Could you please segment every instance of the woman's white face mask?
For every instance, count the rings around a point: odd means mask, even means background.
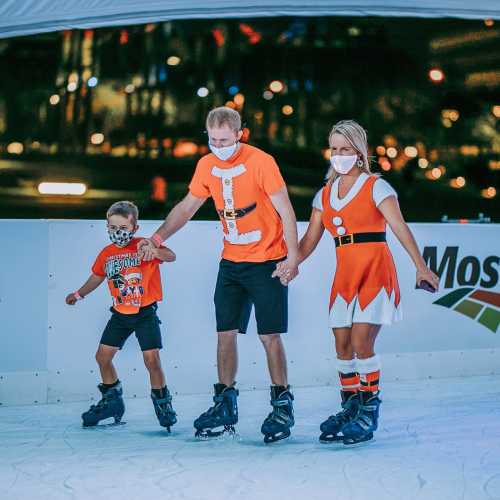
[[[342,174],[347,174],[355,165],[358,159],[358,155],[332,155],[330,159],[331,164],[337,173]]]
[[[212,153],[220,159],[220,160],[225,161],[229,159],[236,151],[238,147],[238,142],[230,146],[222,147],[218,147],[220,148],[213,146],[209,141],[209,147]]]

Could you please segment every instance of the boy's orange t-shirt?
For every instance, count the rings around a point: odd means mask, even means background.
[[[283,236],[282,220],[271,202],[270,196],[286,186],[274,158],[261,150],[248,144],[241,144],[237,152],[228,161],[222,161],[211,153],[201,158],[198,163],[189,187],[190,193],[199,198],[212,197],[222,223],[224,232],[224,246],[222,258],[236,262],[263,262],[283,258],[288,252]]]
[[[114,244],[107,245],[98,255],[92,267],[92,271],[95,275],[106,277],[113,300],[113,308],[117,311],[124,314],[133,314],[138,312],[140,307],[144,307],[162,299],[162,285],[159,264],[163,262],[158,259],[146,262],[138,260],[137,245],[143,238],[133,238],[128,246],[121,248]]]

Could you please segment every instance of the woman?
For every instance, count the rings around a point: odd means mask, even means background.
[[[345,120],[336,124],[330,132],[331,166],[327,174],[325,185],[316,195],[308,228],[300,243],[300,263],[314,251],[326,227],[335,239],[337,265],[330,298],[330,325],[333,329],[341,387],[342,410],[322,423],[320,440],[326,442],[342,440],[344,444],[352,444],[372,439],[377,423],[380,402],[378,386],[380,374],[380,361],[374,350],[375,341],[382,325],[388,325],[401,318],[400,293],[394,261],[386,241],[386,224],[388,224],[415,264],[417,284],[429,285],[437,291],[439,278],[427,268],[411,232],[404,220],[399,207],[396,193],[388,183],[370,172],[366,131],[353,120]]]

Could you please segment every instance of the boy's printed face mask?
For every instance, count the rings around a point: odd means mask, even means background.
[[[118,229],[114,231],[108,230],[108,234],[111,241],[113,243],[120,247],[126,247],[130,242],[135,234],[135,230]]]

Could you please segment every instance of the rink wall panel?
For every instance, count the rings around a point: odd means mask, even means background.
[[[94,355],[100,336],[109,316],[110,297],[104,285],[74,307],[65,305],[64,296],[80,287],[87,278],[96,255],[108,242],[104,221],[50,221],[0,220],[2,271],[0,283],[0,317],[2,321],[0,340],[0,404],[25,404],[85,400],[95,397],[99,377]],[[457,303],[446,307],[434,304],[436,300],[466,286],[488,292],[487,299],[498,304],[498,250],[500,246],[500,225],[411,224],[421,251],[427,246],[427,255],[436,256],[436,265],[442,267],[441,291],[433,295],[414,288],[415,274],[411,261],[394,237],[389,233],[389,242],[397,266],[402,296],[404,321],[382,329],[377,345],[383,361],[383,380],[395,380],[482,375],[500,372],[500,337],[490,318],[500,313],[497,306],[473,300],[476,308],[482,308],[475,319],[454,310],[457,306],[469,312],[468,307]],[[171,239],[168,245],[178,254],[176,263],[161,265],[165,297],[158,310],[162,323],[164,346],[162,357],[170,387],[177,393],[209,392],[216,375],[213,293],[220,256],[222,233],[218,222],[191,222]],[[328,321],[328,298],[335,267],[335,253],[330,236],[325,234],[316,251],[301,268],[300,276],[289,287],[289,332],[285,338],[291,383],[300,386],[336,384],[335,357]],[[240,363],[238,382],[241,389],[258,389],[268,385],[267,365],[252,318],[248,334],[239,337]],[[136,338],[132,337],[115,360],[127,397],[145,397],[149,391],[147,377]],[[150,235],[159,223],[142,221],[139,234]],[[476,320],[488,306],[491,310],[488,328]],[[299,233],[304,233],[307,224],[299,222]]]

